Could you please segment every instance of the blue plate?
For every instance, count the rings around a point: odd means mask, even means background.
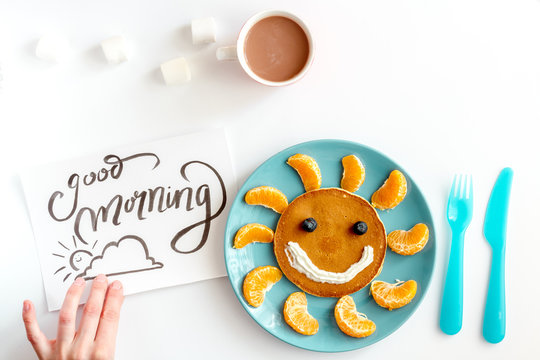
[[[399,165],[381,153],[357,143],[339,140],[316,140],[293,146],[274,155],[255,170],[240,189],[231,207],[225,231],[224,251],[226,266],[230,282],[241,304],[254,320],[267,331],[281,340],[301,348],[324,352],[337,352],[358,349],[377,342],[394,332],[407,320],[418,307],[428,288],[434,268],[436,241],[432,217],[425,199],[413,180]],[[250,307],[243,297],[242,288],[244,276],[256,266],[271,265],[279,267],[275,258],[272,244],[254,243],[240,249],[233,249],[233,239],[238,229],[249,223],[260,223],[275,229],[280,215],[262,206],[249,206],[242,200],[249,189],[264,185],[272,186],[282,191],[290,202],[305,191],[297,172],[285,163],[289,156],[299,153],[310,155],[317,161],[322,173],[322,187],[339,187],[342,174],[341,158],[352,153],[360,158],[366,169],[366,180],[356,193],[369,200],[371,196],[382,184],[392,170],[399,169],[407,178],[408,192],[402,203],[392,210],[378,212],[388,232],[398,229],[408,229],[420,222],[426,223],[430,231],[429,241],[422,251],[412,256],[401,256],[387,249],[383,270],[377,279],[393,283],[397,279],[404,280],[415,279],[418,284],[417,294],[411,303],[402,308],[390,311],[378,306],[369,294],[369,286],[352,294],[358,309],[376,323],[376,331],[367,338],[354,338],[343,334],[337,326],[333,313],[337,298],[321,298],[307,294],[308,310],[319,322],[319,332],[310,336],[299,335],[287,325],[283,317],[283,305],[288,296],[300,289],[284,277],[267,293],[263,304],[258,308]]]

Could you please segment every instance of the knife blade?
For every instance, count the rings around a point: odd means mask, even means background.
[[[505,256],[508,207],[513,176],[513,170],[510,168],[504,168],[500,173],[495,183],[487,206],[484,224],[484,235],[487,241],[491,245],[492,251],[492,257],[489,283],[484,316],[483,329],[483,335],[486,340],[491,343],[498,343],[504,338],[506,327],[505,284]]]

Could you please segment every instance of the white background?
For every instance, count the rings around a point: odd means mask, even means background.
[[[225,126],[230,136],[233,162],[241,183],[260,162],[287,146],[316,138],[337,138],[353,140],[377,148],[401,164],[413,176],[428,198],[439,233],[436,265],[432,285],[417,312],[393,335],[366,349],[332,356],[341,359],[366,358],[455,359],[460,357],[494,359],[538,359],[540,320],[538,279],[540,176],[538,125],[540,114],[540,0],[442,0],[334,1],[326,0],[222,1],[0,0],[0,60],[3,79],[0,84],[1,241],[0,359],[30,359],[33,350],[26,342],[20,314],[23,299],[35,301],[42,328],[50,338],[55,335],[57,313],[47,313],[36,249],[18,173],[28,166],[85,154],[121,145],[150,141],[203,129]],[[226,278],[128,296],[123,309],[117,348],[118,359],[223,358],[322,359],[330,356],[298,349],[277,340],[260,328],[240,306]],[[317,45],[315,61],[306,78],[289,88],[267,88],[250,80],[236,63],[218,63],[213,56],[217,45],[231,45],[244,20],[254,13],[269,7],[293,11],[309,24]],[[490,248],[481,234],[485,208],[496,174],[506,165],[515,170],[508,231],[507,260],[507,337],[498,345],[487,344],[480,335],[489,270]],[[474,173],[475,214],[465,241],[464,329],[456,336],[443,335],[438,326],[442,283],[448,254],[448,227],[445,220],[446,195],[454,172]],[[71,38],[72,59],[52,66],[33,57],[37,38],[53,29]],[[101,39],[121,33],[134,45],[132,61],[116,66],[106,64],[99,46]],[[158,65],[177,56],[185,56],[192,67],[193,81],[186,86],[164,87]],[[189,27],[192,18],[215,16],[219,28],[218,44],[191,46]]]

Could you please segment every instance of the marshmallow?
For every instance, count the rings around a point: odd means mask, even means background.
[[[216,58],[221,61],[226,60],[238,60],[237,51],[237,47],[235,46],[229,46],[225,47],[221,47],[216,50]]]
[[[113,64],[118,64],[128,60],[128,50],[126,42],[124,36],[114,36],[109,38],[102,41],[101,46],[105,57],[108,63]]]
[[[63,59],[67,56],[69,45],[67,39],[59,35],[48,34],[40,38],[36,47],[35,53],[38,58],[43,60],[55,62],[61,61]]]
[[[187,62],[185,58],[181,57],[182,58],[176,58],[161,64],[161,70],[164,80],[167,85],[174,85],[186,83],[191,80],[191,73]]]
[[[197,45],[216,42],[216,24],[214,18],[208,17],[209,18],[196,19],[192,20],[191,26],[192,36],[192,41],[194,45]]]

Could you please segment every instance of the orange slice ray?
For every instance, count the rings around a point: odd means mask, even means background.
[[[391,310],[400,308],[410,303],[415,296],[417,289],[417,283],[413,280],[409,280],[405,282],[399,280],[394,284],[389,283],[382,281],[373,281],[371,284],[370,291],[376,303],[380,306]]]
[[[429,229],[424,223],[418,223],[408,231],[402,230],[396,230],[387,235],[387,240],[388,246],[395,252],[402,255],[412,255],[417,253],[423,249],[427,243],[429,238]]]
[[[360,338],[369,336],[376,330],[376,326],[374,322],[368,319],[366,315],[357,311],[356,306],[352,297],[347,294],[339,299],[335,307],[334,312],[335,317],[338,327],[346,334],[352,337]]]
[[[292,327],[297,332],[304,335],[312,335],[317,333],[319,328],[318,321],[308,313],[306,296],[304,292],[294,292],[287,299],[284,306],[284,316],[286,323]]]
[[[318,189],[321,187],[322,179],[320,170],[318,165],[316,161],[311,157],[307,155],[301,154],[297,154],[288,158],[287,164],[296,170],[301,178],[303,184],[306,191],[309,191]]]
[[[261,224],[256,223],[252,223],[244,226],[238,230],[235,236],[234,241],[233,247],[239,249],[245,246],[254,242],[269,243],[273,241],[274,234],[273,230],[266,226]]]
[[[281,214],[286,209],[288,205],[288,201],[286,197],[282,192],[277,189],[273,187],[267,186],[262,186],[251,189],[247,192],[245,196],[245,202],[250,205],[261,205],[271,209]]]
[[[243,291],[244,297],[249,304],[254,307],[260,307],[264,301],[266,292],[270,290],[274,284],[280,280],[282,276],[282,272],[277,268],[273,266],[262,266],[254,269],[247,274],[244,280],[243,287]]]
[[[350,192],[356,192],[360,187],[363,183],[365,179],[365,169],[362,163],[359,158],[354,155],[347,155],[342,160],[343,169],[344,169],[341,181],[341,188]]]
[[[407,191],[407,184],[405,176],[398,170],[393,170],[390,174],[388,178],[384,183],[372,196],[371,201],[373,206],[381,210],[391,209],[395,207],[405,198]]]

